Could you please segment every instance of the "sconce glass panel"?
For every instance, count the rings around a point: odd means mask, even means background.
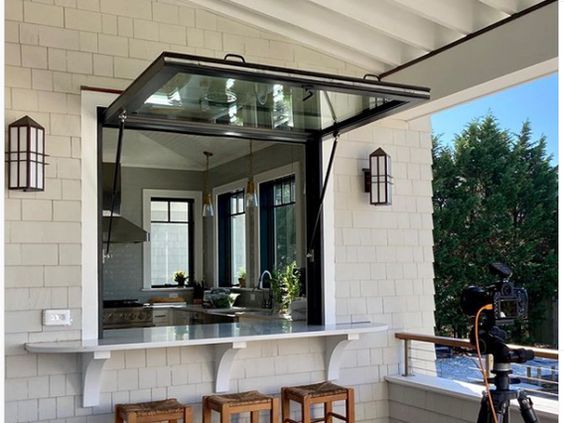
[[[9,125],[9,151],[7,152],[8,166],[8,187],[12,190],[35,191],[44,191],[45,165],[45,149],[44,128],[28,116],[26,116]]]
[[[383,149],[379,148],[372,153],[371,153],[369,162],[370,164],[370,203],[374,205],[387,205],[391,204],[391,188],[392,184],[391,167],[391,159],[389,155],[387,155]]]

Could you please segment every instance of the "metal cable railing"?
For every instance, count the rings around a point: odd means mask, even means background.
[[[466,339],[462,339],[403,332],[394,334],[396,338],[403,341],[403,375],[424,374],[472,383],[482,384],[483,380],[479,368],[474,346]],[[529,347],[524,347],[534,351],[536,359],[525,363],[512,363],[513,375],[522,381],[515,386],[532,394],[549,398],[558,399],[558,381],[559,377],[558,360],[558,351],[554,350]],[[489,375],[493,364],[490,356],[482,357],[484,367]],[[442,351],[443,357],[437,357],[437,346],[448,347]],[[508,345],[512,348],[523,348],[523,346]]]

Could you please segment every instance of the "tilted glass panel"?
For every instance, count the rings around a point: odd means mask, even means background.
[[[146,99],[143,105],[133,112],[137,114],[175,120],[267,129],[307,131],[324,129],[361,113],[381,106],[391,100],[386,97],[369,96],[329,91],[325,92],[305,86],[297,86],[279,83],[259,82],[225,77],[183,73],[177,73],[155,92]],[[332,110],[336,113],[334,118]]]

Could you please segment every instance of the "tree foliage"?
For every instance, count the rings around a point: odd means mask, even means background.
[[[529,320],[524,329],[525,337],[513,336],[513,342],[535,341],[529,337],[543,324],[545,304],[557,293],[557,186],[558,180],[557,167],[552,165],[546,151],[546,140],[543,136],[537,142],[531,141],[531,124],[527,121],[523,123],[520,133],[514,134],[500,128],[495,118],[491,114],[468,124],[461,134],[456,136],[452,147],[443,146],[438,137],[433,137],[433,189],[435,256],[436,326],[439,334],[465,337],[470,323],[459,308],[461,289],[470,284],[485,286],[495,281],[486,268],[493,261],[506,262],[513,270],[513,279],[517,285],[527,288],[529,296]]]

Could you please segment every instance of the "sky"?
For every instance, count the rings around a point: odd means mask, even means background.
[[[547,138],[547,153],[553,156],[552,163],[558,164],[558,82],[557,73],[549,76],[534,80],[454,107],[432,115],[432,123],[433,133],[437,135],[443,134],[440,139],[447,144],[451,144],[456,134],[460,133],[471,120],[485,115],[490,111],[496,117],[501,128],[517,134],[520,130],[523,122],[528,118],[531,122],[532,140],[536,141],[544,134]]]

